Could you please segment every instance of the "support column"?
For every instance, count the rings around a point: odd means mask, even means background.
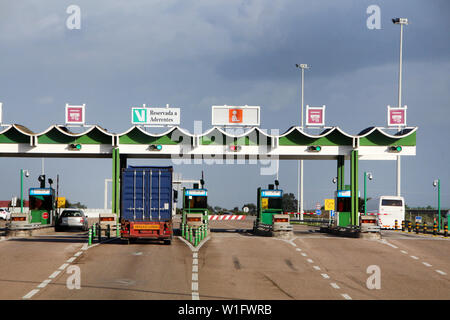
[[[337,190],[344,190],[345,182],[345,156],[338,156],[337,165]]]
[[[351,225],[359,225],[358,213],[359,211],[359,196],[358,189],[359,191],[358,180],[358,166],[359,162],[358,157],[358,150],[352,150],[351,155]]]
[[[118,148],[114,148],[112,154],[112,161],[113,159],[112,168],[112,212],[118,214],[119,214],[120,210],[120,203],[119,199],[120,193],[120,181],[119,183],[120,177],[120,155],[119,150]]]

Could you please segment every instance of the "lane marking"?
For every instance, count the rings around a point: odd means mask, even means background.
[[[352,298],[347,294],[340,294],[347,300],[352,300]]]
[[[198,272],[198,267],[199,266],[196,265],[192,266],[192,272]]]
[[[199,293],[197,292],[192,292],[192,300],[200,300],[199,297]]]
[[[335,283],[330,283],[331,286],[336,289],[340,289],[340,287]]]
[[[419,258],[415,256],[409,256],[412,258],[416,260],[420,259]]]
[[[403,250],[399,251],[404,254],[407,254],[407,251]]]
[[[60,274],[61,271],[56,271],[51,275],[50,274],[49,278],[52,279],[56,277]]]
[[[426,262],[422,262],[425,266],[429,267],[433,266],[432,265]]]
[[[198,273],[192,273],[192,281],[198,281]]]
[[[311,263],[315,262],[311,259],[307,259],[307,262]]]
[[[62,265],[61,265],[58,270],[63,270],[70,264],[66,263]]]
[[[81,251],[78,252],[73,255],[76,257],[77,257],[81,255],[82,254],[84,253]]]
[[[194,265],[198,265],[198,259],[193,259],[192,265],[193,264]]]
[[[23,297],[23,299],[31,299],[31,297],[32,297],[37,293],[39,292],[39,289],[35,289],[31,291],[28,294]]]
[[[192,282],[192,288],[191,286],[192,290],[193,291],[198,291],[198,282]]]
[[[318,266],[314,266],[312,267],[316,270],[320,270],[322,269]]]
[[[440,270],[435,270],[436,272],[442,275],[445,275],[448,274]]]
[[[329,275],[328,275],[324,273],[322,273],[321,276],[326,279],[330,279]]]
[[[296,248],[296,251],[302,251],[302,249],[298,248]]]
[[[66,262],[71,263],[77,258],[75,257],[71,257],[71,258],[66,261]]]
[[[302,256],[306,257],[308,255],[305,253],[301,253]]]
[[[198,258],[198,253],[196,252],[193,253],[193,258]]]
[[[43,288],[47,286],[52,280],[50,279],[46,279],[48,280],[44,280],[41,284],[36,287],[38,288]]]

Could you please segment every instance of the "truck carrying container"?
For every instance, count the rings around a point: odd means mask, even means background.
[[[121,235],[121,239],[126,240],[129,242],[138,239],[148,239],[163,240],[166,244],[170,244],[173,236],[172,213],[172,207],[173,203],[172,194],[173,189],[172,180],[173,167],[156,167],[130,166],[127,168],[123,169],[121,176],[121,209],[120,213]]]

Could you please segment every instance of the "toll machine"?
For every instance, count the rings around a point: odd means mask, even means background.
[[[284,190],[278,189],[279,182],[275,180],[276,190],[273,184],[269,184],[267,189],[258,188],[257,193],[257,217],[254,226],[254,231],[259,232],[257,231],[269,232],[273,237],[279,233],[292,233],[293,228],[290,224],[289,214],[284,214],[282,205],[283,191]]]
[[[336,216],[334,221],[334,225],[341,227],[346,227],[351,224],[351,193],[350,186],[346,185],[344,190],[338,190],[335,192],[336,204]],[[360,196],[358,192],[358,197]]]
[[[31,223],[39,223],[42,225],[49,225],[53,224],[56,219],[55,200],[55,190],[52,188],[29,188],[29,209],[30,213]]]
[[[192,189],[183,188],[183,201],[182,220],[182,224],[188,226],[192,228],[197,228],[203,225],[208,225],[208,215],[209,213],[207,201],[207,189],[204,188],[204,182],[202,178],[201,183],[201,188],[199,188],[199,184],[197,183],[194,184]]]

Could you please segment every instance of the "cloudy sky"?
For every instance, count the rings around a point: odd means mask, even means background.
[[[386,105],[396,105],[398,85],[399,27],[391,22],[392,17],[406,17],[411,22],[404,30],[403,73],[403,103],[408,106],[408,126],[417,126],[417,156],[402,158],[402,192],[408,205],[437,205],[437,193],[432,184],[434,179],[441,178],[443,207],[450,207],[449,127],[450,105],[450,23],[448,17],[450,3],[446,0],[335,1],[267,0],[138,0],[131,1],[103,0],[91,1],[83,0],[4,0],[0,4],[0,100],[3,104],[3,124],[20,123],[35,132],[41,132],[54,124],[64,124],[64,103],[87,104],[87,124],[97,124],[117,134],[131,128],[130,109],[134,105],[181,107],[181,126],[193,133],[195,120],[201,121],[205,131],[211,127],[211,105],[261,105],[261,128],[283,132],[300,122],[300,72],[294,64],[307,63],[312,67],[305,74],[305,104],[326,106],[327,126],[338,126],[348,134],[356,134],[369,126],[386,126]],[[261,165],[236,165],[182,165],[174,168],[186,178],[198,178],[204,170],[211,204],[229,208],[256,201],[256,188],[273,182],[275,176],[261,176]],[[60,176],[60,193],[69,199],[87,204],[91,208],[103,208],[104,179],[111,177],[111,160],[44,159],[44,168],[48,177]],[[336,175],[336,161],[305,161],[304,193],[305,209],[333,196],[335,186],[331,181]],[[1,158],[0,198],[6,200],[20,193],[20,168],[30,169],[31,175],[26,181],[25,187],[37,186],[42,164],[42,159]],[[369,196],[396,193],[396,161],[365,161],[360,163],[360,182],[365,171],[372,171],[374,178],[369,185]],[[298,194],[297,161],[280,161],[279,182],[285,191]],[[66,10],[72,4],[81,9],[81,29],[68,30],[66,22],[72,18]],[[367,22],[372,20],[366,9],[374,4],[380,8],[380,29],[369,29]],[[170,165],[171,161],[133,160],[129,164]],[[348,184],[350,167],[347,161],[346,172]]]

